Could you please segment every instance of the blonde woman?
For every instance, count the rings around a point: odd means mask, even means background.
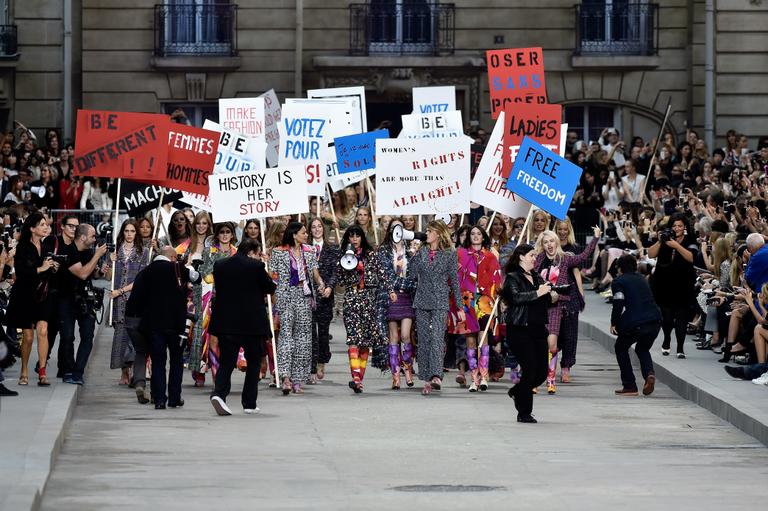
[[[563,252],[558,236],[554,231],[546,230],[539,235],[536,244],[536,251],[537,255],[534,268],[545,281],[550,283],[554,286],[563,286],[568,284],[572,270],[588,260],[596,246],[601,233],[599,227],[595,226],[593,230],[594,237],[584,251],[578,255]],[[549,309],[547,329],[549,333],[547,338],[550,356],[547,378],[547,391],[551,394],[556,393],[555,378],[556,367],[559,349],[558,345],[561,323],[571,297],[567,293],[558,296],[557,305]]]
[[[533,213],[527,229],[526,238],[528,243],[535,244],[539,237],[539,235],[549,228],[551,219],[549,214],[542,210],[535,210]]]
[[[370,241],[374,241],[376,239],[375,232],[375,227],[373,224],[371,210],[368,206],[360,206],[357,210],[355,218],[355,225],[359,226],[364,232],[366,236]]]
[[[458,282],[458,260],[446,225],[440,221],[430,221],[426,233],[427,240],[408,264],[408,277],[416,281],[416,291],[413,303],[416,314],[416,323],[419,336],[417,354],[419,378],[425,382],[422,394],[429,395],[433,390],[440,390],[442,384],[444,341],[446,329],[446,321],[449,310],[449,297],[452,292],[456,303],[461,303],[461,294]],[[459,310],[456,317],[460,321],[466,321],[464,310]]]
[[[204,385],[205,379],[205,373],[201,371],[201,357],[203,346],[203,336],[204,332],[203,325],[203,278],[192,286],[191,300],[193,310],[197,317],[191,333],[188,367],[191,371],[195,386],[200,387]],[[201,211],[194,217],[189,246],[183,259],[190,263],[194,260],[202,260],[203,254],[213,232],[211,219],[207,212]]]

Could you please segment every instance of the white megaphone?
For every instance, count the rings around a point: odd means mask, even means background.
[[[445,213],[441,213],[443,214],[439,214],[435,215],[434,220],[437,221],[441,221],[446,225],[450,224],[450,223],[452,219],[451,214]]]
[[[32,194],[38,195],[41,199],[42,198],[46,195],[46,190],[45,186],[32,186],[30,189]]]
[[[353,246],[349,244],[345,253],[340,260],[340,264],[342,268],[349,271],[353,270],[357,267],[358,263],[358,259],[355,254]]]
[[[415,239],[418,239],[422,241],[426,241],[426,235],[423,233],[419,233],[411,231],[406,229],[400,224],[396,224],[392,231],[392,238],[395,243],[399,243],[401,241],[411,241]]]

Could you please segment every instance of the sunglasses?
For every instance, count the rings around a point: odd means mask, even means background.
[[[232,234],[232,231],[230,230],[223,230],[219,231],[219,234]]]
[[[524,226],[524,224],[514,224],[514,228],[517,229],[522,229]]]
[[[174,223],[186,223],[187,221],[186,217],[181,216],[174,219],[173,220]]]

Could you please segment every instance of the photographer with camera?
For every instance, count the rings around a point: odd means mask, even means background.
[[[18,396],[18,392],[9,389],[3,385],[4,377],[3,370],[12,366],[21,354],[20,347],[17,342],[8,335],[5,328],[0,331],[0,397],[9,397]],[[8,264],[14,257],[15,249],[6,250],[7,238],[2,242],[0,242],[0,282],[5,281],[6,266],[11,266]],[[0,322],[4,327],[6,322],[5,319],[7,307],[7,296],[4,290],[0,294]],[[7,332],[15,332],[14,328],[8,328]],[[10,286],[10,282],[6,285]]]
[[[674,330],[677,341],[677,359],[685,359],[684,343],[692,305],[696,296],[695,284],[696,274],[693,263],[696,250],[696,241],[689,226],[687,217],[681,213],[672,214],[667,223],[667,228],[658,232],[658,239],[648,250],[648,257],[657,259],[655,270],[650,279],[651,288],[655,299],[662,312],[664,339],[662,346],[662,355],[669,356],[672,330]]]
[[[96,232],[93,226],[81,223],[76,229],[74,243],[69,247],[67,266],[70,273],[75,277],[58,290],[59,300],[60,347],[60,367],[64,374],[64,383],[83,385],[85,368],[91,352],[94,338],[97,311],[103,308],[103,289],[93,288],[92,277],[103,274],[98,267],[99,261],[107,252],[108,247],[104,244],[96,246]],[[74,347],[76,322],[79,328],[80,340],[76,355]]]

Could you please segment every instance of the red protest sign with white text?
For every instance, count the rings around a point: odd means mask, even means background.
[[[486,51],[492,119],[496,119],[509,103],[522,104],[547,104],[543,54],[542,48],[538,47],[526,48],[491,50]]]
[[[202,195],[209,195],[208,176],[212,173],[216,161],[218,145],[220,134],[213,131],[180,124],[172,123],[170,129],[168,139],[168,159],[166,172],[159,184],[166,187]]]
[[[108,111],[78,110],[73,174],[79,176],[122,178],[154,182],[163,179],[168,157],[168,134],[170,126],[170,119],[168,115]]]
[[[505,122],[503,136],[502,176],[508,178],[524,136],[531,138],[557,154],[559,154],[562,112],[562,105],[544,104],[540,105],[530,104],[508,103],[504,111],[504,118]]]

